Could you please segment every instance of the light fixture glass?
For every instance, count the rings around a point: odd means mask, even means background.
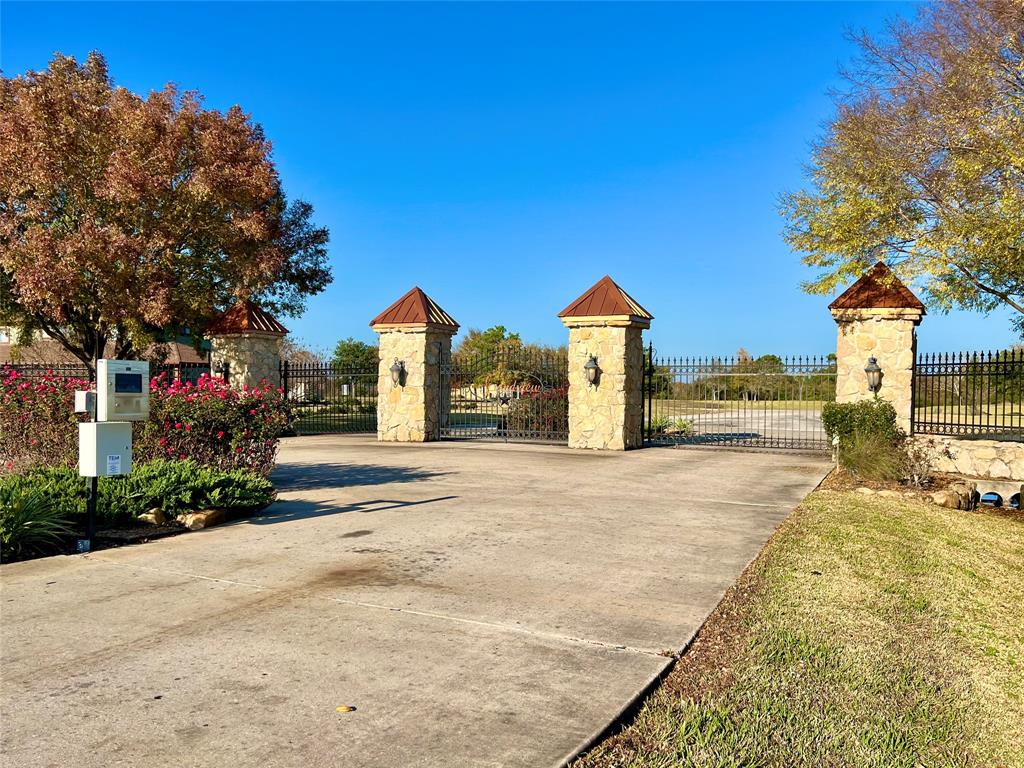
[[[390,371],[393,384],[397,386],[401,386],[404,372],[404,363],[395,358],[394,364],[390,367]]]
[[[586,374],[588,382],[592,385],[596,383],[599,371],[599,367],[596,358],[592,355],[590,355],[588,360],[583,367]]]
[[[868,358],[867,364],[864,370],[867,378],[869,391],[876,393],[880,390],[882,377],[882,369],[878,364],[876,358],[872,356]]]

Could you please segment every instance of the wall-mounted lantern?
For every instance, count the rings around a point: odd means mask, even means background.
[[[882,378],[882,369],[878,364],[876,358],[872,356],[868,358],[867,364],[864,370],[866,375],[869,391],[876,393],[880,390]]]
[[[392,381],[395,386],[402,386],[405,372],[404,363],[396,358],[390,370]]]
[[[588,383],[594,386],[597,382],[600,369],[599,368],[596,358],[592,355],[590,355],[588,360],[584,365],[584,370],[586,374]]]

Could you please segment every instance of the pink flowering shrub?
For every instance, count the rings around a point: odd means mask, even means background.
[[[91,388],[88,380],[56,376],[51,373],[35,378],[24,378],[11,368],[0,368],[0,473],[18,471],[32,465],[55,466],[68,466],[77,464],[77,424],[81,417],[73,412],[74,390]]]
[[[168,382],[163,374],[151,381],[150,419],[136,431],[136,449],[147,458],[191,459],[203,465],[225,470],[245,468],[266,476],[274,468],[279,435],[288,423],[283,395],[280,390],[269,385],[237,390],[221,379],[204,374],[197,382]]]
[[[191,459],[203,465],[225,470],[249,469],[266,477],[274,467],[279,435],[288,422],[282,393],[271,385],[236,390],[219,378],[203,375],[198,382],[168,382],[163,374],[151,381],[150,420],[135,424],[133,462],[140,463],[158,458]],[[0,472],[19,471],[30,466],[75,466],[77,462],[77,415],[73,413],[74,390],[90,388],[88,381],[52,376],[28,379],[11,369],[0,370]]]

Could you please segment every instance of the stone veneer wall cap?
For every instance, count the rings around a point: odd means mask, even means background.
[[[880,320],[910,320],[916,325],[920,324],[925,313],[924,310],[909,308],[834,308],[829,310],[835,321],[842,323],[875,319]]]
[[[432,323],[376,323],[371,325],[371,329],[376,332],[380,333],[392,331],[396,332],[413,333],[435,332],[453,335],[457,332],[459,326],[443,325]]]
[[[637,327],[645,329],[650,327],[651,319],[633,315],[604,315],[600,316],[569,316],[560,318],[567,328],[584,327]]]

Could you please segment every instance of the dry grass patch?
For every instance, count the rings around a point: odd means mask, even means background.
[[[698,766],[830,767],[1024,766],[1024,514],[963,513],[921,503],[869,498],[843,491],[817,491],[791,516],[713,615],[665,683],[644,706],[633,724],[579,760],[575,768]]]

